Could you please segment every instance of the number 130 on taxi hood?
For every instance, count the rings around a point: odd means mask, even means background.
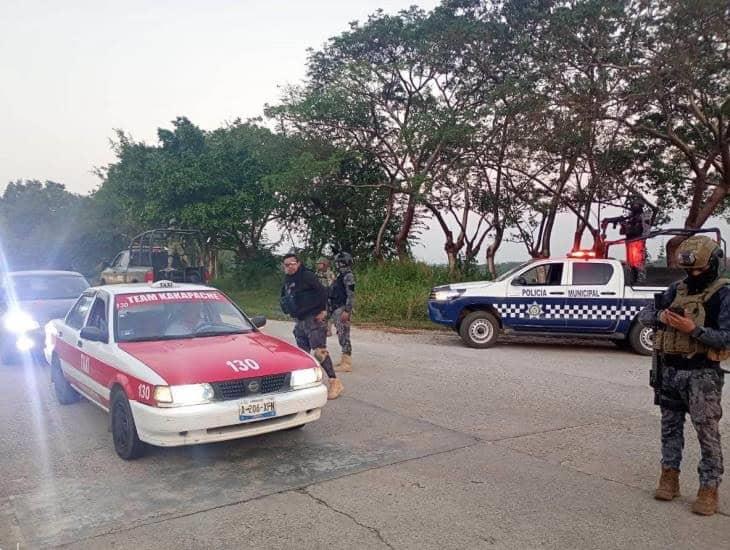
[[[153,284],[119,285],[89,288],[78,300],[64,319],[51,321],[46,327],[45,355],[51,366],[51,378],[58,401],[65,405],[75,403],[83,396],[110,414],[113,442],[116,452],[124,459],[136,458],[144,452],[146,445],[173,446],[221,441],[300,427],[319,418],[327,399],[322,370],[313,357],[284,341],[260,332],[266,320],[261,317],[249,318],[223,293],[214,288],[161,281]]]

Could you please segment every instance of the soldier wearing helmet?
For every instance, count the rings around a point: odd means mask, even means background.
[[[334,320],[342,353],[340,361],[335,366],[335,370],[339,372],[352,372],[352,348],[350,336],[350,330],[352,311],[354,306],[355,284],[355,278],[352,271],[353,257],[348,252],[339,252],[334,258],[335,264],[338,274],[336,279],[330,288],[329,306]]]
[[[722,415],[721,400],[724,376],[719,363],[730,356],[730,290],[727,285],[730,281],[719,278],[723,251],[715,241],[705,236],[693,235],[678,247],[677,262],[687,273],[687,278],[671,285],[659,298],[656,305],[645,308],[640,315],[641,322],[648,325],[658,321],[653,344],[663,363],[660,393],[662,460],[662,470],[655,498],[659,500],[670,500],[679,495],[679,476],[684,442],[683,433],[685,418],[688,412],[697,433],[702,455],[698,467],[700,489],[691,511],[703,515],[712,515],[717,511],[718,489],[723,473],[723,460],[719,429],[719,422]]]

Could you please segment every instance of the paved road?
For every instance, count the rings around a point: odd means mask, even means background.
[[[682,486],[684,497],[669,504],[651,499],[658,469],[658,417],[646,384],[648,360],[603,344],[569,346],[548,341],[516,341],[484,351],[465,348],[451,333],[392,334],[355,329],[355,372],[344,376],[345,396],[327,406],[322,419],[302,430],[229,443],[174,449],[155,449],[141,460],[126,463],[115,456],[104,413],[85,402],[61,408],[53,399],[43,367],[0,366],[0,549],[41,547],[165,549],[170,548],[552,548],[730,548],[730,483],[721,488],[721,514],[708,518],[693,516],[688,510],[696,488],[697,444],[691,427],[687,427],[688,452]],[[265,330],[292,340],[289,323],[271,322]],[[730,427],[723,421],[727,457]]]

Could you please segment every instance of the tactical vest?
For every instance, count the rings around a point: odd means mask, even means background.
[[[660,352],[668,354],[678,354],[690,358],[698,354],[705,354],[712,361],[723,361],[730,358],[730,349],[719,350],[710,348],[698,340],[669,326],[665,326],[661,329],[656,331],[654,337],[654,349]],[[683,282],[678,285],[676,295],[670,307],[679,307],[684,309],[685,315],[691,317],[698,327],[704,327],[706,319],[706,305],[713,295],[726,285],[730,283],[730,279],[718,279],[701,293],[692,295],[688,294],[688,286]]]
[[[330,288],[330,299],[331,309],[334,310],[345,305],[347,302],[347,294],[344,282],[344,274],[340,274]]]

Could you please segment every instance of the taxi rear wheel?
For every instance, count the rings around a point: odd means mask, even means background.
[[[648,356],[652,355],[653,351],[653,329],[645,326],[637,321],[634,324],[629,333],[629,340],[631,348],[637,353],[641,355]]]
[[[497,339],[499,331],[499,323],[495,317],[490,313],[483,311],[475,311],[465,316],[460,325],[459,329],[459,333],[462,339],[468,346],[478,348],[488,348],[494,345]]]
[[[79,401],[80,397],[79,393],[71,386],[64,376],[58,358],[54,356],[52,361],[51,370],[51,378],[54,389],[54,392],[59,403],[63,405],[73,404]]]
[[[112,433],[115,450],[122,459],[129,460],[138,458],[144,454],[145,448],[145,444],[139,440],[131,408],[127,399],[122,391],[117,391],[112,395],[111,412]]]

